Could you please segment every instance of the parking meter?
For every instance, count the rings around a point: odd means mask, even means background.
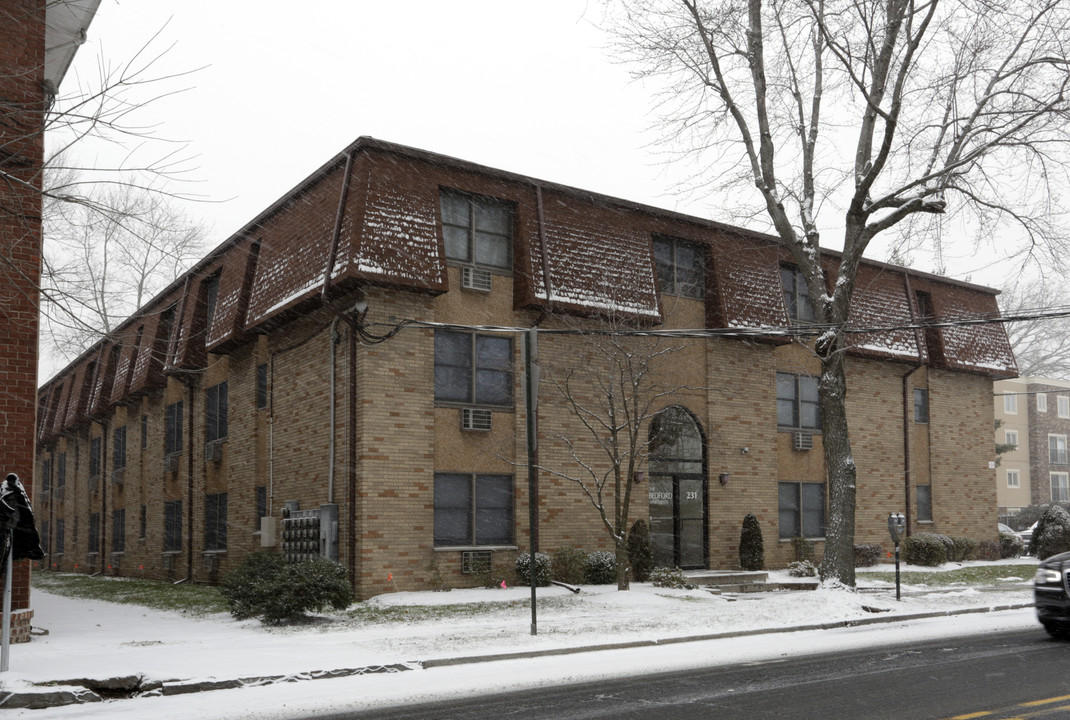
[[[896,584],[896,596],[898,602],[901,599],[900,586],[900,541],[905,538],[906,530],[906,523],[904,513],[890,513],[888,519],[888,528],[890,536],[894,544],[895,552]]]
[[[888,519],[888,529],[893,543],[897,546],[905,536],[905,530],[906,526],[904,513],[890,513]]]

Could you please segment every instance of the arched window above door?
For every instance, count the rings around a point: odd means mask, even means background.
[[[649,468],[652,474],[672,473],[677,474],[703,474],[704,457],[703,436],[692,414],[680,406],[671,406],[658,413],[651,422]]]

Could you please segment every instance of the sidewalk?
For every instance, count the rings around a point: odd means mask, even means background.
[[[35,626],[41,633],[31,643],[12,646],[10,672],[0,678],[0,709],[54,707],[116,699],[172,696],[218,689],[262,687],[298,681],[397,673],[471,665],[474,671],[486,663],[610,650],[647,648],[732,638],[862,627],[953,616],[999,613],[1032,606],[1029,578],[1011,576],[1004,587],[932,591],[907,588],[902,601],[896,602],[894,587],[870,587],[859,593],[825,590],[720,595],[639,585],[623,594],[608,586],[585,587],[577,596],[562,588],[540,588],[537,605],[538,635],[532,635],[528,588],[457,590],[447,593],[397,593],[376,597],[365,604],[382,614],[380,619],[355,619],[342,612],[316,619],[305,625],[270,629],[255,621],[234,621],[228,614],[197,617],[34,592]],[[1015,623],[1031,621],[1019,611]]]

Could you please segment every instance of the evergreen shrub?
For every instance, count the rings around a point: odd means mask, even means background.
[[[879,544],[855,544],[854,549],[855,567],[870,567],[879,563],[883,555],[883,547]]]
[[[1070,514],[1062,506],[1052,505],[1043,514],[1033,532],[1030,544],[1031,553],[1041,560],[1062,552],[1070,551]]]
[[[633,579],[638,582],[645,582],[649,579],[653,566],[653,557],[648,524],[645,520],[640,519],[633,524],[629,533],[627,547],[630,566]]]
[[[550,557],[544,553],[535,553],[535,576],[536,586],[544,587],[551,585],[551,564]],[[518,555],[515,562],[515,569],[518,585],[530,585],[531,581],[530,568],[530,554],[525,552]]]
[[[939,566],[947,561],[947,545],[941,540],[939,535],[932,533],[917,533],[906,538],[902,543],[902,552],[905,563],[922,566]]]
[[[689,582],[681,570],[677,568],[656,567],[651,571],[650,580],[654,586],[659,587],[694,590],[697,586]]]
[[[979,541],[977,548],[977,559],[989,561],[1001,559],[1002,546],[1000,542],[988,540]]]
[[[232,615],[238,619],[256,617],[266,624],[278,624],[299,620],[309,612],[319,612],[329,607],[338,610],[346,609],[353,600],[353,592],[344,567],[323,557],[297,563],[288,563],[281,554],[259,551],[248,555],[240,566],[227,575],[219,590],[228,602]]]
[[[952,537],[952,550],[949,556],[950,560],[958,562],[976,559],[978,545],[977,541],[967,537]]]
[[[585,571],[585,582],[592,585],[601,584],[613,584],[617,582],[616,574],[617,568],[615,556],[611,553],[606,551],[595,551],[588,555]]]
[[[806,560],[812,563],[815,559],[815,545],[814,541],[799,537],[794,537],[791,540],[795,561],[801,561]]]
[[[764,556],[764,546],[760,524],[754,514],[747,514],[743,521],[739,550],[739,558],[740,568],[745,571],[756,571],[765,569]]]
[[[998,557],[1001,559],[1018,557],[1025,552],[1024,544],[1021,538],[1017,535],[1006,533],[1000,533],[999,538],[999,553]]]
[[[564,546],[555,550],[551,558],[551,579],[570,584],[581,584],[584,580],[584,576],[587,559],[587,555],[583,550],[570,546]]]

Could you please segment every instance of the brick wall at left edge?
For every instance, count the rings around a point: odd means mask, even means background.
[[[0,186],[0,285],[0,473],[17,472],[33,498],[33,471],[36,416],[38,317],[38,289],[41,260],[40,195],[38,191],[43,153],[41,108],[44,53],[44,0],[6,0],[4,13],[0,17],[0,115],[0,167],[32,187]],[[28,561],[18,562],[14,576],[12,641],[29,640],[30,604],[30,570]]]

